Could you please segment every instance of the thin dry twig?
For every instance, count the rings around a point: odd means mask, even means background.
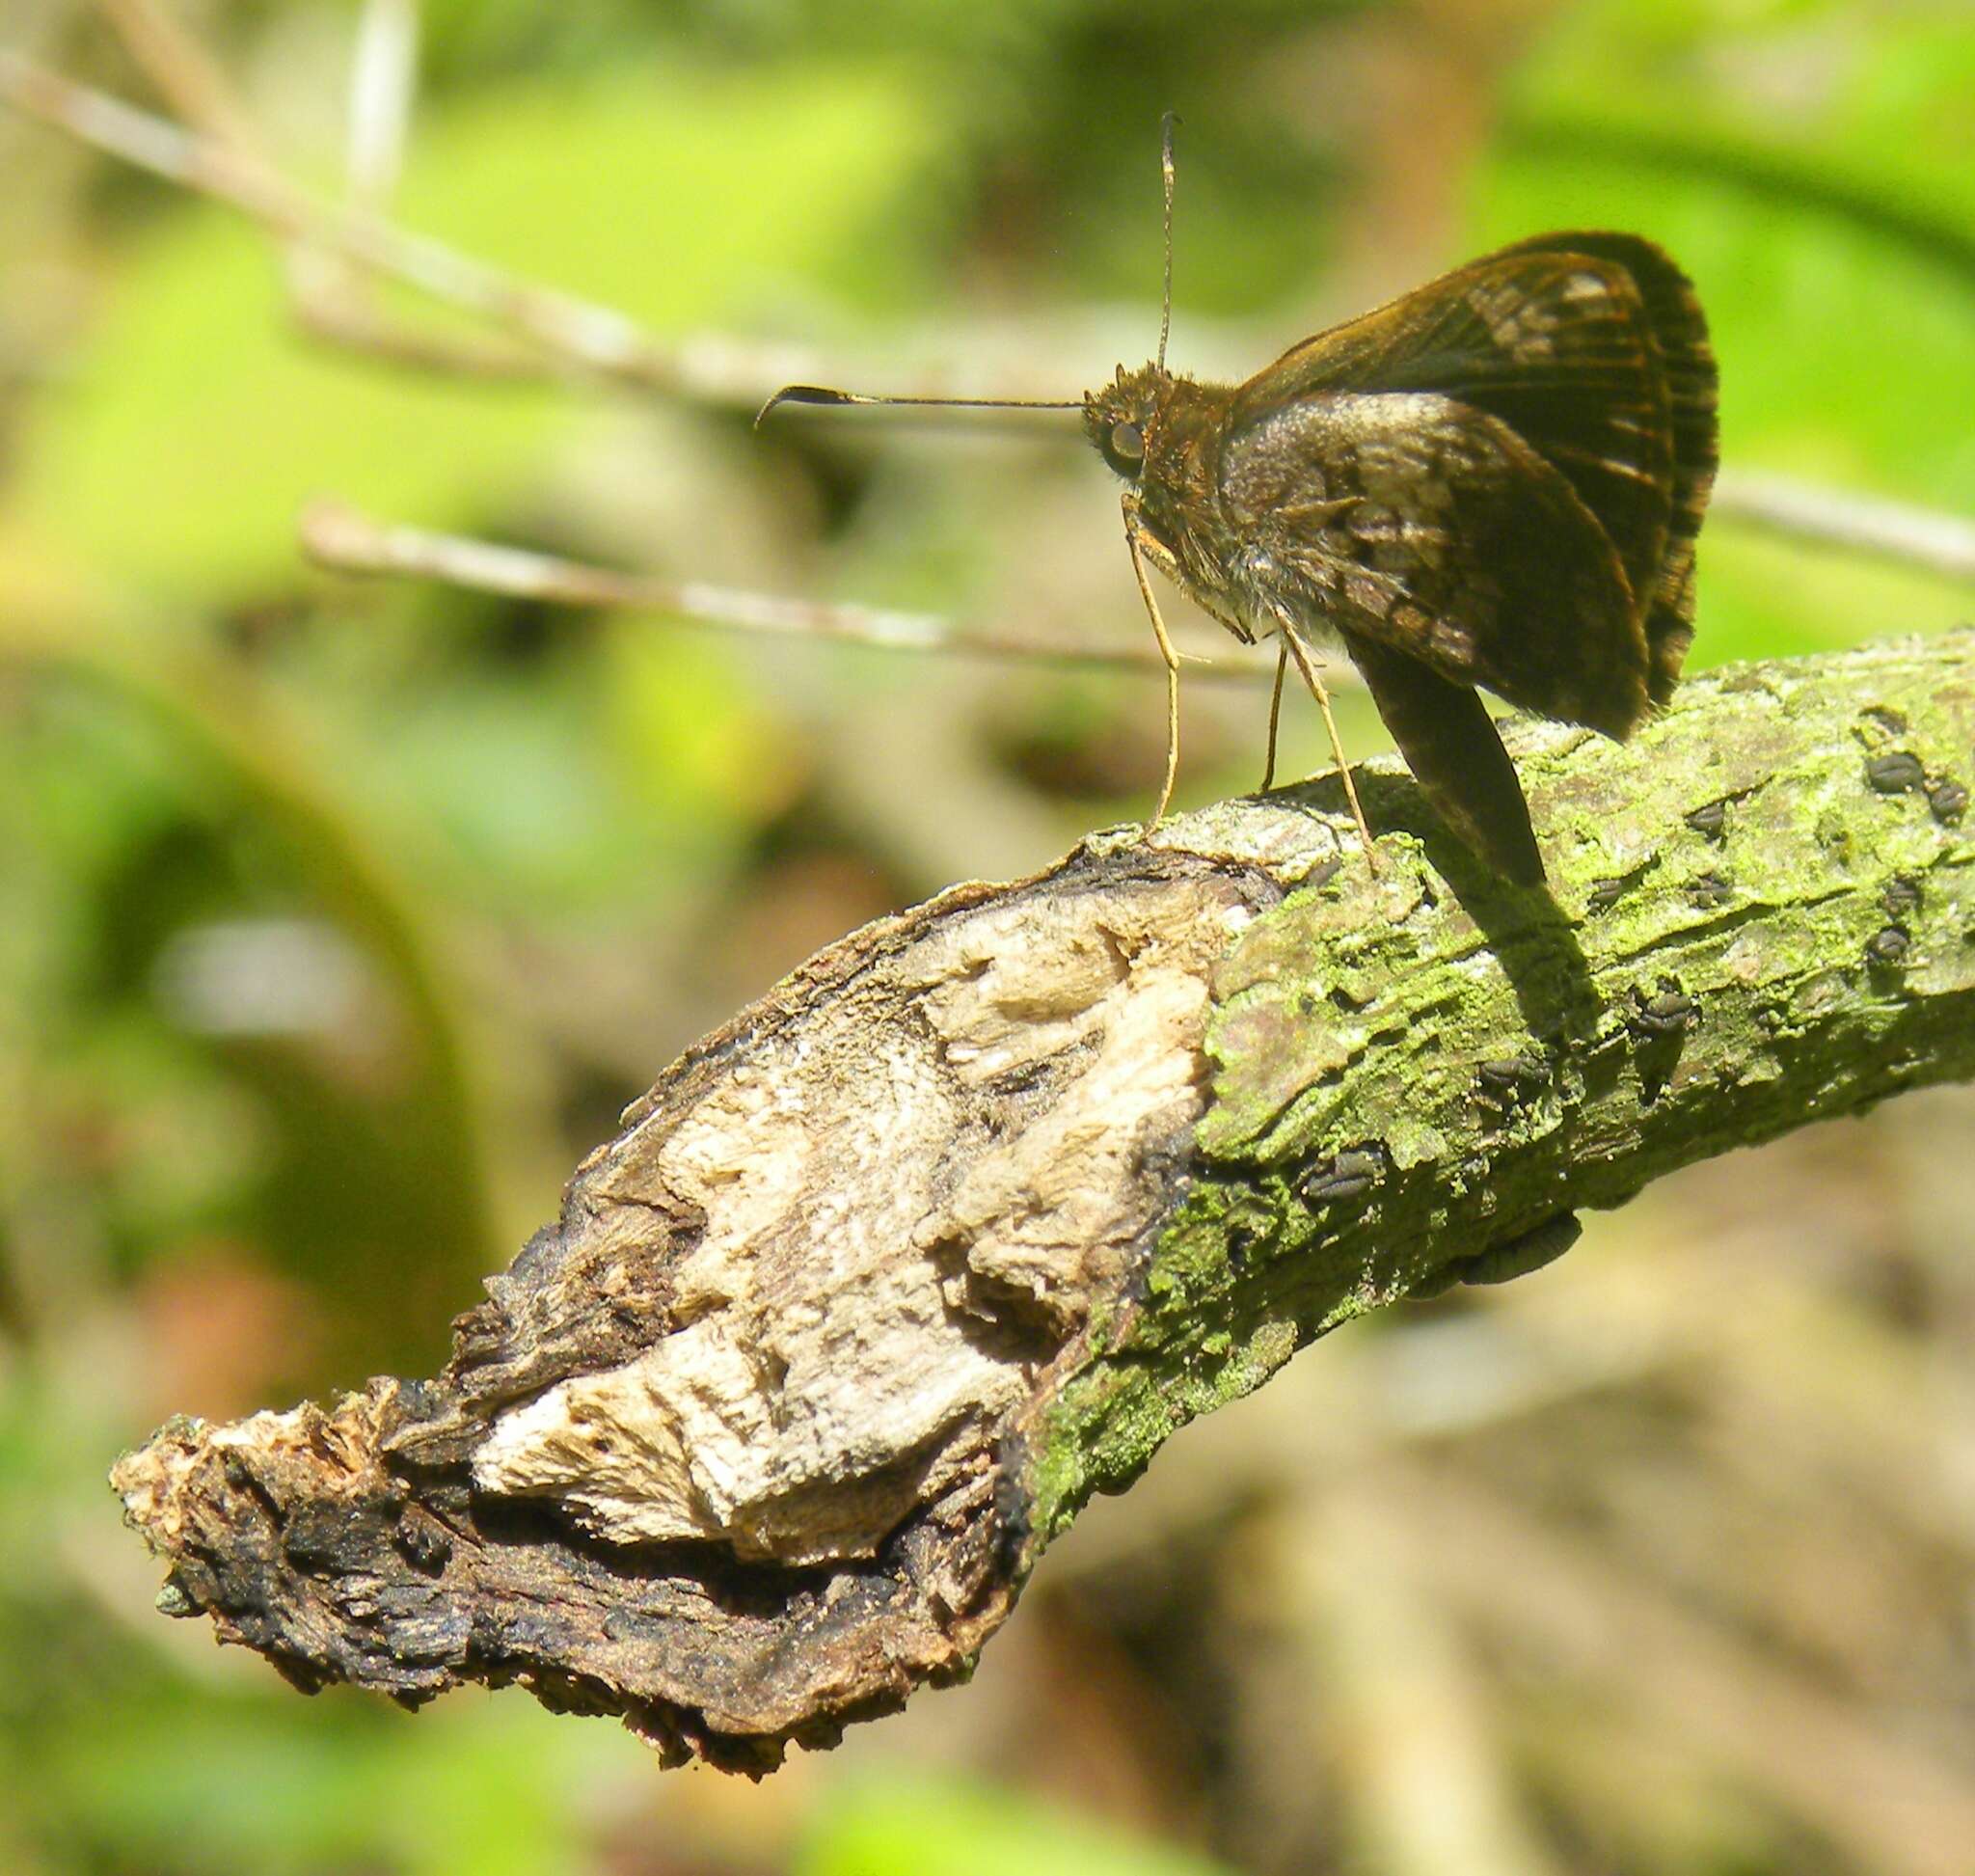
[[[366,0],[358,23],[353,62],[345,178],[351,203],[381,213],[394,192],[402,167],[416,92],[419,39],[419,14],[416,0]]]
[[[251,121],[230,82],[204,47],[158,0],[95,0],[99,8],[135,63],[180,120],[206,138],[246,151],[257,148]]]
[[[559,291],[537,285],[367,212],[327,204],[306,193],[266,163],[90,88],[77,85],[8,49],[0,48],[0,101],[174,183],[230,204],[284,241],[303,240],[484,317],[576,371],[710,403],[753,409],[768,387],[814,372],[816,361],[804,354],[743,347],[719,338],[663,348],[623,313]]]
[[[1975,520],[1847,491],[1821,488],[1784,476],[1749,471],[1723,471],[1713,493],[1716,512],[1762,530],[1934,571],[1958,580],[1975,582]]]
[[[290,315],[305,335],[421,372],[481,378],[540,380],[554,367],[542,351],[486,336],[428,331],[369,303],[372,276],[342,256],[301,238],[289,241],[285,275]],[[411,0],[369,0],[359,22],[353,68],[347,170],[349,205],[356,210],[380,213],[394,186],[409,120],[416,57],[416,9]],[[276,168],[247,104],[197,37],[156,0],[98,0],[98,5],[136,64],[177,117],[199,133],[272,174]]]
[[[501,335],[434,330],[378,305],[375,278],[348,258],[311,244],[297,244],[287,273],[290,315],[301,330],[322,342],[421,373],[486,380],[541,381],[558,368],[541,348]],[[401,173],[416,94],[419,22],[416,0],[367,0],[359,20],[352,61],[345,171],[346,202],[350,209],[382,216],[391,202]]]
[[[705,333],[663,345],[620,312],[525,279],[365,210],[325,204],[289,180],[269,163],[63,76],[11,49],[0,48],[0,101],[170,182],[231,205],[284,242],[302,241],[475,314],[541,351],[544,367],[706,405],[753,411],[781,384],[842,375],[809,350]],[[928,394],[1007,394],[1007,388],[943,371],[921,386]],[[440,347],[427,343],[417,363],[436,363]],[[352,329],[367,341],[373,333],[360,324]]]
[[[1132,641],[1107,646],[1043,640],[987,631],[937,614],[780,597],[697,582],[673,582],[647,575],[621,572],[502,544],[377,520],[340,503],[320,500],[307,507],[298,526],[303,550],[318,566],[345,574],[432,579],[482,591],[570,606],[662,612],[689,620],[762,634],[815,637],[896,651],[930,651],[1090,668],[1155,672],[1166,669],[1156,648]],[[1222,663],[1196,659],[1204,674],[1252,683],[1269,678],[1274,661],[1234,654]]]

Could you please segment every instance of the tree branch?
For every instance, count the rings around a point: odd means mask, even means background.
[[[890,651],[922,652],[1164,675],[1165,662],[1155,643],[1141,636],[1102,644],[1066,633],[1012,635],[938,614],[802,599],[619,571],[496,542],[377,520],[340,501],[317,499],[301,515],[297,533],[305,556],[328,571],[364,577],[403,577],[435,580],[477,591],[547,601],[559,605],[656,612],[747,633],[825,639]],[[1181,652],[1203,677],[1266,683],[1274,669],[1274,657],[1225,641],[1212,658]],[[1350,683],[1348,670],[1333,682]]]
[[[1975,1076],[1975,852],[1963,822],[1975,748],[1975,633],[1706,675],[1625,748],[1556,725],[1517,724],[1513,741],[1556,882],[1553,897],[1482,878],[1391,763],[1369,765],[1360,785],[1389,863],[1374,878],[1353,849],[1335,782],[1217,805],[1160,829],[1095,835],[1048,873],[1009,887],[968,885],[846,938],[675,1063],[570,1182],[561,1214],[460,1321],[446,1373],[221,1427],[176,1420],[115,1469],[130,1518],[172,1567],[161,1605],[260,1650],[304,1687],[349,1679],[416,1703],[463,1681],[522,1682],[552,1706],[619,1714],[665,1754],[756,1772],[969,1667],[1042,1551],[1094,1491],[1123,1488],[1178,1426],[1258,1385],[1301,1345],[1371,1307],[1515,1272],[1568,1244],[1578,1208],[1615,1205],[1674,1168],[1930,1082]]]

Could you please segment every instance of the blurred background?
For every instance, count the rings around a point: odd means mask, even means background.
[[[1156,675],[741,635],[660,614],[311,570],[296,548],[307,500],[670,580],[929,612],[1054,646],[1147,652],[1110,476],[1062,421],[939,425],[798,410],[751,434],[748,396],[824,367],[861,387],[1074,395],[1156,342],[1161,111],[1181,114],[1173,364],[1238,377],[1308,333],[1506,238],[1608,224],[1662,240],[1696,279],[1717,337],[1729,469],[1975,516],[1975,14],[1964,0],[6,0],[0,90],[79,128],[122,128],[161,162],[181,145],[103,115],[97,94],[203,133],[244,175],[291,181],[633,320],[657,349],[600,369],[389,283],[0,104],[0,1863],[18,1872],[1147,1872],[1967,1871],[1975,1843],[1975,1102],[1938,1091],[1663,1183],[1538,1277],[1352,1324],[1248,1401],[1178,1436],[1128,1498],[1097,1504],[1043,1564],[976,1677],[756,1786],[657,1765],[611,1725],[547,1716],[523,1695],[456,1695],[416,1719],[345,1690],[306,1702],[259,1662],[151,1613],[158,1576],[101,1482],[112,1457],[174,1410],[226,1417],[445,1361],[449,1319],[556,1205],[561,1179],[681,1047],[851,926],[965,877],[1011,877],[1151,802],[1164,750]],[[1767,533],[1723,507],[1703,536],[1696,667],[1946,628],[1975,602],[1937,572]],[[1267,685],[1188,678],[1180,806],[1255,785]],[[1290,698],[1285,769],[1321,763],[1321,728]],[[1382,746],[1359,693],[1339,700],[1353,749]]]

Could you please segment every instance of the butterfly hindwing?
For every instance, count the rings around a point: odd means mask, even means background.
[[[1483,686],[1521,707],[1623,737],[1646,710],[1645,644],[1612,544],[1566,478],[1500,421],[1444,395],[1419,393],[1318,394],[1291,402],[1222,442],[1220,502],[1243,546],[1230,565],[1239,610],[1258,615],[1285,611],[1309,634],[1328,628],[1406,654],[1455,685]]]

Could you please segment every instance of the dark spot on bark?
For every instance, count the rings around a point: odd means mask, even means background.
[[[394,1542],[399,1551],[414,1567],[428,1575],[439,1575],[451,1557],[452,1539],[436,1522],[417,1513],[402,1519],[394,1535]]]
[[[1409,1288],[1408,1299],[1427,1302],[1457,1284],[1497,1284],[1542,1267],[1568,1250],[1582,1235],[1582,1227],[1574,1211],[1557,1214],[1528,1231],[1500,1239],[1479,1253],[1448,1261]]]
[[[1940,777],[1930,781],[1926,791],[1930,808],[1936,821],[1945,826],[1959,825],[1965,813],[1968,802],[1968,791],[1961,783],[1947,777]]]
[[[1861,714],[1864,720],[1877,725],[1890,734],[1904,733],[1907,727],[1907,720],[1903,713],[1886,706],[1875,706],[1865,709]]]
[[[995,1516],[994,1567],[1001,1580],[1013,1580],[1020,1571],[1032,1533],[1030,1497],[1022,1479],[1028,1454],[1015,1443],[1004,1443],[999,1455],[993,1495]]]
[[[1545,1266],[1570,1249],[1582,1236],[1582,1225],[1576,1213],[1563,1211],[1527,1232],[1493,1244],[1481,1253],[1463,1262],[1459,1268],[1461,1282],[1481,1285],[1502,1282]]]
[[[1594,883],[1587,894],[1587,908],[1594,912],[1607,910],[1637,885],[1660,863],[1656,854],[1646,858],[1623,874]]]
[[[1247,1266],[1253,1247],[1260,1240],[1264,1234],[1264,1226],[1252,1218],[1238,1217],[1230,1218],[1227,1230],[1227,1258],[1231,1268],[1239,1271]]]
[[[1633,992],[1634,1009],[1628,1020],[1628,1026],[1636,1037],[1643,1039],[1684,1035],[1698,1021],[1698,1004],[1681,991],[1673,980],[1662,977],[1656,990],[1650,993],[1636,988]]]
[[[328,1503],[288,1507],[282,1532],[281,1548],[284,1559],[295,1567],[313,1572],[345,1571],[359,1567],[360,1559],[374,1555],[385,1530],[396,1531],[396,1511],[373,1499],[347,1504]]]
[[[1301,890],[1312,890],[1326,884],[1341,870],[1343,863],[1342,856],[1333,856],[1320,863],[1296,882],[1296,889]]]
[[[1899,750],[1874,757],[1866,763],[1866,777],[1871,788],[1880,794],[1890,795],[1916,791],[1925,784],[1925,772],[1918,758],[1908,751]]]
[[[1896,967],[1904,962],[1911,943],[1910,934],[1901,925],[1891,924],[1881,929],[1867,942],[1866,955],[1869,963],[1879,967]]]
[[[1729,798],[1723,797],[1696,808],[1685,816],[1686,826],[1699,833],[1718,843],[1723,837]]]
[[[542,1227],[530,1237],[510,1265],[507,1274],[515,1283],[524,1283],[541,1274],[545,1265],[552,1262],[561,1248],[561,1231],[559,1225]],[[487,1309],[489,1305],[481,1304],[468,1314],[474,1315]]]
[[[1046,1081],[1054,1065],[1051,1060],[1025,1062],[991,1079],[990,1084],[995,1095],[1012,1100],[1030,1093]]]
[[[1917,881],[1902,876],[1891,880],[1882,890],[1881,902],[1886,912],[1895,919],[1918,910],[1922,902],[1922,890]]]
[[[1651,993],[1636,987],[1632,993],[1633,1007],[1627,1018],[1627,1030],[1634,1043],[1633,1061],[1640,1081],[1643,1104],[1652,1106],[1673,1077],[1688,1035],[1700,1020],[1699,1006],[1671,979],[1664,976]]]
[[[1365,1146],[1346,1150],[1312,1166],[1297,1181],[1297,1191],[1312,1209],[1361,1197],[1377,1183],[1384,1172],[1384,1152],[1375,1142]]]
[[[1502,1120],[1525,1107],[1548,1085],[1550,1074],[1549,1064],[1540,1058],[1527,1056],[1482,1062],[1476,1069],[1476,1101]]]
[[[1696,907],[1703,910],[1715,910],[1731,903],[1736,895],[1733,884],[1718,873],[1710,872],[1691,881],[1688,887],[1688,896]]]

